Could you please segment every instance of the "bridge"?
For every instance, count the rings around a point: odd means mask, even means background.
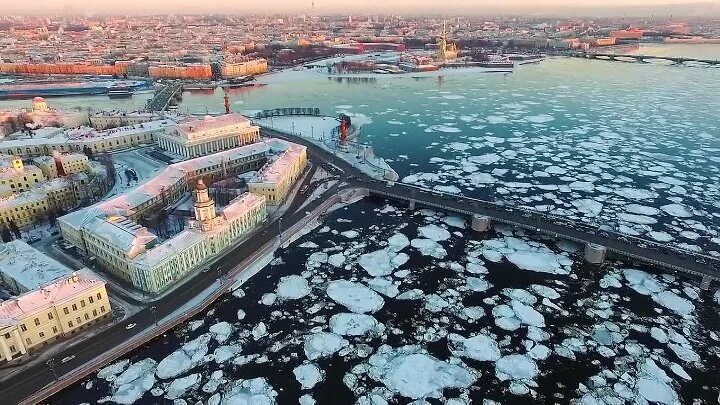
[[[588,52],[573,52],[568,54],[569,57],[615,61],[632,62],[646,63],[651,60],[662,60],[669,61],[676,65],[680,65],[689,62],[702,63],[709,66],[713,66],[720,65],[720,60],[705,59],[699,58],[678,57],[649,55],[629,54],[598,53]]]
[[[168,85],[161,90],[155,93],[154,97],[147,102],[146,106],[146,110],[150,112],[159,111],[163,111],[167,110],[169,106],[172,99],[181,97],[183,87],[182,84],[176,83]]]
[[[299,136],[263,128],[264,135],[282,138],[307,146],[310,151],[324,161],[329,162],[341,169],[347,174],[353,174],[346,181],[352,185],[365,188],[372,195],[405,203],[413,210],[419,205],[470,217],[474,229],[478,230],[477,223],[483,221],[501,223],[555,238],[569,240],[588,247],[601,249],[604,260],[604,251],[616,258],[629,260],[700,278],[703,289],[707,289],[712,281],[720,281],[720,259],[675,248],[648,240],[620,234],[599,231],[597,226],[545,213],[454,194],[450,194],[400,183],[392,183],[370,178],[352,165],[336,156],[330,152]],[[486,226],[480,225],[479,230],[485,230]]]

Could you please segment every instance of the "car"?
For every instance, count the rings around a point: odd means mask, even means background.
[[[308,186],[307,184],[303,186],[300,190],[301,195],[302,194],[305,194],[307,191],[309,187],[309,184]]]
[[[128,324],[125,328],[126,330],[130,330],[134,328],[134,327],[138,325],[136,323],[132,323]]]
[[[61,363],[65,363],[74,359],[75,357],[75,355],[65,356],[61,361]]]

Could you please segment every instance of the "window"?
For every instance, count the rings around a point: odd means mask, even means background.
[[[54,319],[54,317],[53,313],[48,313],[48,319],[50,320]]]
[[[89,314],[86,313],[84,316],[85,318],[85,320],[89,320],[90,318],[89,319]]]
[[[69,320],[68,325],[71,329],[73,326],[73,325],[72,321],[70,321]]]
[[[105,308],[106,307],[102,306],[101,306],[100,310],[101,308],[101,313],[104,313],[105,312]]]
[[[78,317],[76,318],[77,324],[81,324],[81,322],[82,322],[80,317]]]
[[[28,345],[32,345],[31,339],[30,338],[26,338],[26,341]]]
[[[89,298],[89,302],[92,304],[94,301],[94,297],[90,296]]]
[[[76,304],[72,304],[72,310],[75,311],[77,310],[77,306]]]
[[[81,300],[81,308],[84,308],[85,306],[85,301],[83,300]]]
[[[39,336],[40,338],[44,338],[44,332],[39,332]]]
[[[40,325],[40,322],[38,318],[35,318],[34,321],[35,325],[38,326]]]
[[[69,311],[67,307],[64,307],[63,310],[65,315],[68,315],[69,313]]]
[[[27,330],[27,328],[25,324],[21,324],[20,329],[22,330],[20,331],[26,332]]]
[[[14,345],[10,345],[10,350],[11,352],[15,352],[16,350],[15,346]]]
[[[97,310],[95,309],[93,309],[93,315],[94,317],[97,316]]]
[[[98,300],[102,299],[101,298],[101,293],[99,292],[98,291],[97,295],[96,295]]]
[[[52,329],[54,334],[56,334],[58,331],[57,327],[55,326],[53,326]]]

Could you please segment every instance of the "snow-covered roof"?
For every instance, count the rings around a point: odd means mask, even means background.
[[[66,276],[72,273],[71,269],[39,251],[21,240],[14,240],[4,244],[3,243],[0,255],[0,270],[6,278],[11,278],[20,287],[24,290],[34,290],[60,277]]]
[[[187,121],[183,122],[177,126],[177,131],[178,135],[187,140],[201,139],[211,137],[222,134],[231,133],[241,128],[246,128],[251,126],[250,121],[245,117],[236,113],[231,113],[218,116],[207,116],[201,119]]]
[[[288,169],[295,163],[301,154],[305,151],[306,147],[301,145],[292,144],[273,161],[264,166],[258,173],[256,178],[252,180],[252,182],[273,183],[277,183],[288,173]]]
[[[5,139],[0,142],[0,148],[10,148],[47,145],[48,144],[62,144],[74,141],[85,141],[108,140],[128,135],[140,134],[176,126],[177,122],[170,119],[163,119],[127,126],[104,130],[99,130],[89,127],[84,127],[69,129],[46,127],[33,130],[33,137],[30,138],[19,132],[10,135],[10,138],[16,139]]]
[[[72,273],[60,279],[15,298],[0,303],[0,325],[12,325],[39,311],[43,310],[105,284],[105,282],[90,275],[82,273]]]
[[[241,216],[251,210],[263,204],[267,197],[251,193],[244,193],[244,194],[232,200],[222,211],[222,215],[226,220],[231,221],[236,218]]]
[[[110,245],[114,246],[119,250],[129,255],[143,250],[147,244],[157,239],[157,236],[148,231],[148,229],[133,221],[121,216],[111,216],[105,219],[96,217],[91,220],[87,227],[95,236],[102,239]]]
[[[135,257],[133,262],[142,267],[150,268],[154,267],[168,258],[175,256],[203,241],[206,238],[200,233],[187,230],[184,230],[172,238],[161,244]]]
[[[29,203],[39,203],[47,199],[47,194],[43,191],[36,189],[32,189],[34,190],[30,190],[18,193],[12,195],[4,198],[0,198],[0,208],[10,208],[17,207],[25,205]]]

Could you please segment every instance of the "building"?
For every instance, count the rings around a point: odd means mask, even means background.
[[[594,41],[595,45],[599,47],[602,46],[612,46],[616,44],[616,38],[614,37],[611,37],[607,38],[596,38]]]
[[[199,80],[206,79],[208,80],[212,78],[212,70],[210,64],[190,64],[186,65],[166,65],[148,66],[148,75],[152,78],[183,79],[188,79]]]
[[[45,155],[51,155],[55,152],[61,153],[76,152],[82,152],[86,146],[94,153],[99,153],[154,143],[158,134],[162,132],[167,128],[175,127],[178,123],[170,118],[122,127],[104,130],[97,130],[93,128],[83,127],[71,129],[53,128],[42,128],[35,130],[32,136],[17,132],[0,141],[0,152],[23,157],[29,157]]]
[[[258,173],[255,177],[248,182],[249,192],[266,196],[268,204],[273,205],[280,205],[285,199],[292,185],[299,177],[303,172],[307,164],[307,151],[305,146],[297,145],[293,144],[284,151],[275,159],[265,165]]]
[[[250,231],[267,217],[265,197],[247,193],[231,201],[218,216],[213,199],[209,198],[207,189],[202,180],[198,180],[194,196],[194,205],[195,219],[191,221],[188,228],[171,239],[136,256],[131,262],[134,272],[133,284],[146,291],[157,292],[164,290],[172,283],[182,278],[206,259],[215,255],[227,248],[240,237]]]
[[[643,37],[643,30],[630,28],[632,29],[613,31],[611,32],[610,37],[619,40],[637,40]]]
[[[111,308],[104,282],[87,274],[81,273],[74,273],[14,298],[0,303],[0,353],[7,362],[39,349],[64,337],[71,336],[89,326],[107,318],[111,311]]]
[[[42,172],[45,177],[49,179],[70,175],[87,171],[89,162],[88,157],[82,153],[67,153],[63,154],[57,153],[52,156],[40,156],[33,158],[33,162]]]
[[[21,240],[14,240],[6,243],[0,243],[0,276],[4,284],[8,286],[13,293],[22,294],[39,288],[59,278],[71,276],[72,270],[50,257],[45,255],[33,247]]]
[[[75,246],[80,254],[94,258],[107,271],[133,283],[138,288],[151,292],[160,292],[183,277],[207,259],[226,249],[266,218],[268,201],[264,194],[250,192],[239,196],[218,212],[204,184],[239,174],[258,170],[266,166],[266,187],[275,189],[273,197],[286,194],[291,182],[298,178],[306,164],[306,148],[275,138],[256,143],[173,164],[156,177],[127,193],[61,217],[58,221],[64,239]],[[163,243],[158,243],[158,237],[136,222],[175,202],[192,189],[194,200],[194,219],[190,220],[186,229]],[[288,170],[288,175],[276,175],[275,170]],[[269,166],[264,165],[269,158],[278,163]],[[280,186],[273,184],[273,179],[283,182]]]
[[[0,154],[0,197],[6,197],[13,194],[29,190],[45,179],[44,175],[40,168],[34,165],[24,165],[20,157],[12,155],[4,155]]]
[[[253,75],[256,75],[268,72],[268,64],[266,59],[260,58],[243,61],[234,62],[224,62],[221,64],[220,73],[223,78],[229,78]]]
[[[35,222],[38,218],[46,215],[49,209],[48,198],[47,194],[41,190],[35,189],[11,195],[4,198],[0,198],[0,226],[13,222],[19,229]]]
[[[129,126],[134,126],[162,119],[162,117],[157,114],[149,112],[134,112],[112,111],[107,111],[89,116],[90,125],[94,128],[100,130]]]
[[[158,145],[165,150],[173,154],[186,158],[193,158],[257,142],[260,137],[260,130],[258,126],[253,126],[246,117],[236,113],[232,113],[213,117],[209,116],[201,119],[183,122],[173,129],[158,134]]]

